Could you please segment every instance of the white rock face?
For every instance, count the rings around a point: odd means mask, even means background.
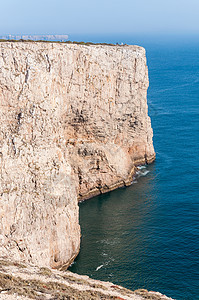
[[[99,45],[91,46],[55,43],[35,43],[5,42],[0,44],[0,150],[1,168],[0,187],[1,191],[0,212],[0,255],[8,256],[18,260],[23,259],[38,265],[56,267],[69,264],[78,253],[80,241],[80,231],[78,217],[78,199],[85,199],[125,184],[130,184],[135,165],[153,161],[155,157],[152,139],[152,132],[146,99],[148,84],[148,75],[144,49],[137,46],[111,46]]]

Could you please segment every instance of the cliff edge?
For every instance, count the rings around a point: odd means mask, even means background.
[[[92,279],[87,276],[79,275],[69,272],[70,271],[62,272],[57,270],[46,268],[42,268],[32,265],[17,263],[16,261],[0,260],[0,299],[9,300],[28,300],[32,299],[45,300],[76,300],[74,299],[83,300],[101,300],[99,299],[107,300],[142,300],[146,299],[155,300],[172,300],[172,298],[167,297],[158,292],[150,291],[143,289],[132,291],[109,282],[104,282]]]
[[[155,157],[152,139],[152,129],[147,107],[148,74],[144,49],[137,46],[76,45],[72,44],[32,42],[0,42],[0,160],[1,166],[0,189],[1,193],[0,210],[0,256],[20,261],[24,261],[47,267],[68,266],[79,252],[80,236],[78,201],[113,189],[120,186],[130,184],[137,165],[152,162]]]

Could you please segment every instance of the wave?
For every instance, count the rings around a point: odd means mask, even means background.
[[[136,173],[137,176],[134,178],[136,181],[136,177],[138,177],[138,178],[142,176],[146,176],[150,171],[146,169],[148,168],[145,166],[139,166],[137,167],[138,171]],[[134,180],[133,183],[136,183]]]
[[[136,184],[137,183],[137,179],[136,181],[135,177],[131,183],[132,184]]]
[[[103,267],[104,265],[103,264],[99,266],[96,268],[96,272],[97,271]]]
[[[171,87],[163,89],[159,89],[155,91],[151,92],[154,94],[156,94],[168,91],[175,90],[179,88],[185,87],[187,86],[191,86],[195,84],[199,83],[199,79],[195,79],[197,80],[191,81],[191,82],[179,85],[178,85]]]
[[[142,169],[146,169],[146,166],[138,166],[137,169],[142,170]]]
[[[120,243],[120,239],[118,238],[114,238],[112,239],[105,239],[97,241],[97,243],[101,243],[107,245],[115,245],[119,243]]]
[[[144,171],[138,171],[137,173],[138,177],[145,176],[151,171],[146,170]]]

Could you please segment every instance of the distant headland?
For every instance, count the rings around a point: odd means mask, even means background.
[[[28,34],[22,35],[17,35],[7,34],[9,35],[4,35],[0,36],[0,39],[11,40],[31,40],[35,41],[39,40],[46,41],[60,41],[64,42],[64,41],[68,40],[68,35],[26,35]]]

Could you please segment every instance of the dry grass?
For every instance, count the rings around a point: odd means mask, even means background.
[[[45,300],[50,294],[50,299],[53,300],[77,299],[82,300],[95,299],[118,299],[115,297],[106,296],[100,292],[90,291],[83,291],[77,290],[64,284],[59,283],[51,281],[52,282],[45,282],[38,280],[25,280],[19,277],[15,277],[11,275],[0,273],[0,293],[4,291],[8,294],[16,294],[20,296],[25,296],[33,299],[40,300]]]
[[[0,39],[0,42],[24,42],[35,43],[39,42],[46,43],[54,43],[69,44],[86,45],[86,46],[95,45],[113,46],[118,46],[122,47],[128,45],[126,44],[122,45],[118,44],[106,43],[100,43],[86,42],[80,41],[82,42],[74,41],[51,41],[39,40],[33,41],[35,40],[22,40],[24,39],[17,40],[11,39],[13,40]]]
[[[14,262],[4,259],[0,259],[0,266],[15,266],[19,268],[25,268],[27,267],[23,264],[22,263]]]

